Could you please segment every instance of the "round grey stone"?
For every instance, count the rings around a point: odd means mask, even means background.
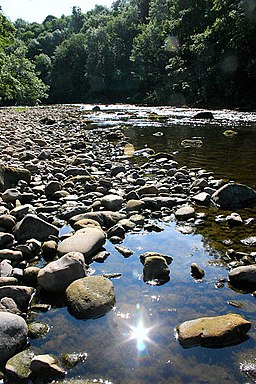
[[[3,363],[20,351],[26,344],[27,340],[28,330],[27,325],[24,319],[18,315],[5,312],[0,312],[0,363]]]
[[[69,310],[76,318],[85,319],[93,318],[101,316],[108,312],[114,306],[115,302],[115,298],[114,287],[112,282],[106,278],[102,276],[90,276],[74,281],[66,290],[66,294],[68,306]]]

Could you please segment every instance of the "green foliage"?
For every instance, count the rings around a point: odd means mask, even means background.
[[[14,104],[21,104],[32,105],[38,103],[41,98],[47,97],[46,90],[47,92],[47,86],[36,76],[35,67],[25,56],[25,48],[21,46],[16,48],[13,52],[8,55],[1,53],[0,60],[0,101],[2,105],[7,103]]]
[[[11,22],[9,22],[7,18],[1,13],[1,9],[0,11],[0,52],[3,52],[6,47],[10,45],[13,41],[14,39],[14,35],[15,29]]]
[[[47,90],[39,79],[49,86],[49,102],[57,102],[88,101],[92,100],[123,101],[127,98],[132,101],[169,104],[174,105],[192,105],[233,107],[250,103],[250,107],[256,107],[254,92],[256,84],[256,10],[255,1],[225,0],[115,0],[111,9],[98,5],[92,10],[84,14],[79,7],[73,7],[71,15],[58,18],[51,15],[47,16],[43,23],[28,23],[21,19],[16,20],[15,27],[0,13],[0,44],[1,94],[2,100],[18,100],[29,96],[23,81],[41,91],[37,97],[31,92],[33,102],[44,95]],[[16,48],[10,49],[10,43],[14,48],[16,39],[23,41],[27,48],[21,55]],[[20,71],[15,72],[11,64],[17,67],[21,62],[27,75],[21,76]],[[28,72],[34,79],[29,79]],[[23,84],[18,86],[17,81]]]
[[[55,54],[53,59],[51,77],[52,97],[54,101],[69,102],[70,100],[75,101],[81,100],[85,91],[85,85],[84,68],[86,59],[85,42],[85,36],[81,33],[72,35],[56,48]]]

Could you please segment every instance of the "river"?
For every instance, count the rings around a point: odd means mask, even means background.
[[[241,238],[248,236],[247,229],[235,230],[230,238],[221,224],[210,221],[201,229],[179,224],[171,216],[163,221],[154,220],[164,231],[158,232],[136,231],[127,235],[122,245],[134,251],[132,256],[124,258],[108,240],[105,247],[111,254],[104,263],[94,263],[90,266],[95,274],[119,272],[121,277],[113,280],[117,299],[115,308],[103,317],[85,321],[77,320],[68,313],[66,307],[54,307],[46,314],[37,314],[36,321],[45,321],[52,329],[44,338],[30,341],[35,353],[52,353],[58,357],[67,353],[85,353],[84,360],[68,372],[67,378],[95,379],[95,382],[119,384],[134,384],[229,383],[256,383],[256,362],[255,299],[253,295],[237,292],[230,288],[227,281],[228,271],[224,256],[229,244],[239,249]],[[128,105],[101,106],[101,111],[90,114],[92,127],[114,127],[122,130],[136,150],[151,148],[158,152],[172,153],[180,166],[199,167],[214,172],[215,177],[233,180],[256,188],[256,114],[222,110],[213,112],[214,120],[196,120],[192,118],[198,110],[183,108],[157,107],[140,107]],[[199,317],[220,315],[232,312],[240,314],[253,323],[247,340],[237,345],[221,348],[183,348],[176,339],[175,328],[181,322]],[[173,256],[170,279],[166,284],[158,286],[149,285],[144,282],[139,255],[148,251],[155,251]],[[203,280],[197,281],[190,276],[190,266],[193,261],[206,271]],[[196,138],[202,142],[201,146],[190,148],[180,145],[183,140]],[[135,156],[129,160],[141,164],[147,159],[142,156]],[[245,210],[240,213],[245,217],[255,216],[255,210]],[[231,137],[223,133],[229,129],[237,132]],[[83,110],[91,110],[92,106],[82,105]],[[214,208],[208,215],[216,215]]]

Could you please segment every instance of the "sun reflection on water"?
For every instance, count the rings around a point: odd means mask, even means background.
[[[150,338],[148,336],[149,333],[151,328],[146,328],[144,325],[142,320],[140,320],[136,326],[130,326],[131,331],[130,333],[129,340],[136,340],[136,343],[138,352],[144,352],[146,349],[146,342],[150,342]]]

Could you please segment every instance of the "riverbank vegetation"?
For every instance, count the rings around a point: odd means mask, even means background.
[[[79,7],[74,6],[71,15],[58,18],[49,14],[42,23],[29,23],[21,19],[12,24],[2,10],[0,14],[0,105],[17,104],[35,104],[39,101],[50,103],[91,102],[128,102],[156,104],[199,106],[215,108],[219,107],[255,109],[256,63],[255,43],[256,37],[256,4],[250,1],[212,0],[191,1],[187,0],[115,0],[110,9],[99,6],[84,14]]]

